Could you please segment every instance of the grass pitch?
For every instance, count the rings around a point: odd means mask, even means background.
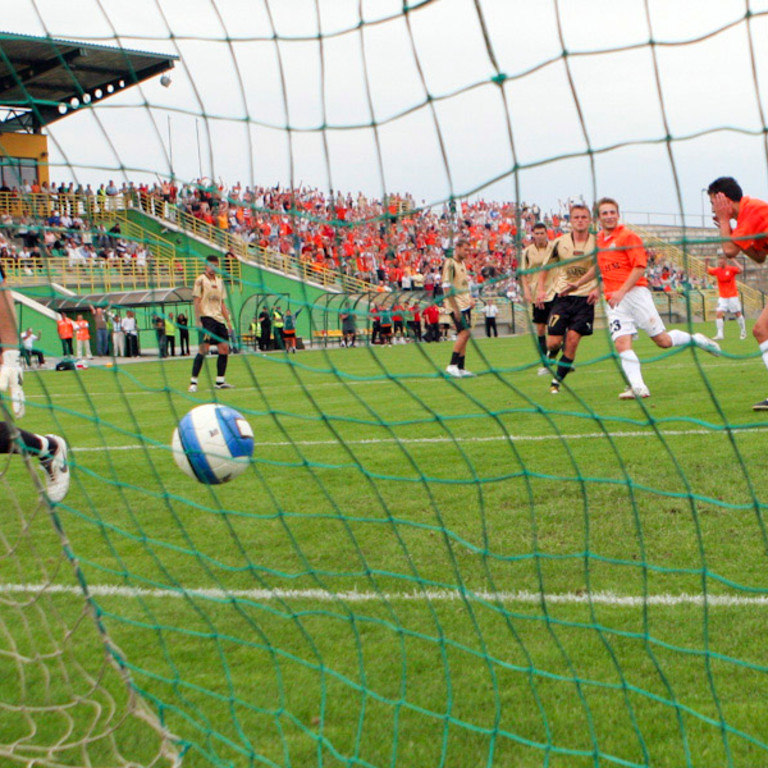
[[[653,397],[643,402],[619,402],[624,382],[604,334],[582,341],[576,369],[558,396],[550,395],[529,337],[476,341],[466,359],[476,379],[446,379],[449,344],[232,356],[227,378],[237,389],[216,393],[204,376],[197,394],[188,395],[189,358],[70,373],[29,373],[26,384],[30,406],[22,427],[65,435],[72,447],[73,489],[55,515],[119,661],[185,753],[183,766],[595,766],[752,766],[768,762],[768,674],[762,638],[765,621],[768,474],[764,471],[765,417],[750,408],[768,392],[768,378],[753,343],[729,336],[720,359],[689,347],[662,352],[644,338],[636,344]],[[1,561],[6,658],[18,660],[71,641],[39,630],[17,584],[62,586],[48,607],[82,628],[71,648],[76,658],[100,658],[102,646],[50,518],[39,509],[28,472],[18,457],[8,464],[2,483],[5,554]],[[174,467],[169,445],[174,425],[189,408],[218,398],[245,414],[257,435],[254,460],[246,474],[224,487],[201,486]],[[34,700],[37,687],[20,661],[0,686],[0,701]],[[37,711],[35,739],[56,743],[63,725]],[[143,765],[139,732],[128,728],[119,747]],[[0,745],[24,742],[16,724],[0,724]],[[49,699],[64,702],[78,699],[64,684],[50,682]],[[63,764],[82,764],[77,750],[58,755]],[[120,702],[120,684],[104,683]]]

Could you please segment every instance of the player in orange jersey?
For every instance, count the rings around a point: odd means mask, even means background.
[[[740,330],[740,339],[746,339],[746,329],[735,277],[743,271],[740,265],[724,255],[720,255],[716,268],[710,267],[710,258],[705,258],[706,273],[716,278],[718,287],[718,301],[716,309],[716,334],[713,338],[718,341],[724,338],[724,318],[726,313],[731,313],[736,317]]]
[[[679,330],[667,331],[655,305],[644,274],[647,264],[647,255],[640,237],[620,223],[619,205],[615,200],[605,197],[597,202],[598,217],[601,229],[597,239],[597,267],[600,273],[607,306],[607,317],[612,339],[629,386],[618,397],[622,400],[650,397],[650,392],[642,377],[640,360],[632,348],[633,338],[639,329],[643,329],[660,348],[692,344],[714,355],[720,354],[720,346],[700,333],[692,334]],[[594,277],[594,268],[570,286],[571,291],[578,289]],[[590,295],[591,301],[597,301],[599,286]]]
[[[763,263],[768,255],[768,202],[745,196],[739,184],[731,177],[720,177],[709,185],[708,190],[715,222],[723,239],[722,250],[727,258],[733,258],[741,252],[757,263]],[[758,342],[764,364],[768,367],[768,306],[761,313],[753,328],[752,333]],[[768,399],[755,403],[753,410],[768,410]],[[733,219],[737,220],[735,229],[730,225]]]

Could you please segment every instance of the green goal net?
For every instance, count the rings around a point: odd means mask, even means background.
[[[623,370],[599,307],[595,333],[581,341],[574,370],[554,397],[520,286],[530,273],[514,269],[535,218],[562,229],[570,202],[615,195],[656,259],[657,303],[669,328],[712,336],[714,302],[699,256],[718,251],[704,188],[716,176],[734,174],[756,198],[765,187],[766,3],[703,3],[695,14],[662,2],[525,4],[487,0],[222,2],[46,3],[20,1],[0,38],[6,128],[46,124],[49,183],[38,189],[17,145],[2,132],[3,290],[14,291],[21,330],[32,329],[49,364],[25,369],[26,416],[14,421],[4,392],[2,419],[34,433],[60,435],[70,446],[71,490],[61,503],[49,505],[37,456],[0,456],[0,763],[12,766],[196,766],[757,766],[768,761],[768,673],[762,636],[768,604],[764,417],[750,406],[765,394],[766,373],[755,344],[727,326],[719,358],[690,343],[660,350],[641,333],[635,345],[652,398],[622,401]],[[225,485],[204,484],[178,470],[170,436],[189,409],[207,402],[231,406],[249,422],[256,446],[243,474]],[[500,337],[487,336],[478,312],[465,360],[475,377],[446,376],[453,336],[439,310],[434,338],[416,341],[415,316],[445,304],[439,267],[458,236],[470,239],[477,308],[497,305]],[[198,339],[189,290],[212,252],[219,254],[237,336],[225,376],[234,389],[215,389],[217,357],[208,356],[194,392],[187,390]],[[93,307],[137,313],[141,358],[109,354],[75,370],[58,371],[57,312],[90,316]],[[296,315],[297,352],[261,344],[263,314],[279,325],[288,309]],[[191,352],[165,356],[156,330],[189,313]],[[748,264],[741,288],[748,329],[762,308],[758,267]],[[151,54],[162,62],[153,78],[140,69]],[[710,108],[735,83],[728,110]],[[372,338],[389,319],[392,343]]]

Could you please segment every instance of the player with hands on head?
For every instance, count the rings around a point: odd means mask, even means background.
[[[721,247],[726,258],[731,259],[742,253],[757,263],[764,264],[768,250],[768,202],[746,196],[737,181],[731,177],[720,177],[711,183],[707,190],[710,198],[714,221],[719,229],[722,240]],[[768,306],[762,310],[751,331],[758,343],[764,364],[768,367]],[[768,398],[753,405],[753,411],[768,411]],[[731,220],[736,220],[736,228],[731,227]]]

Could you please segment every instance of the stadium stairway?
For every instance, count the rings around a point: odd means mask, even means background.
[[[708,279],[704,260],[707,256],[715,260],[719,252],[719,240],[712,228],[651,225],[638,226],[631,225],[631,229],[641,236],[647,249],[653,251],[669,263],[678,267],[692,277]],[[740,258],[740,263],[744,271],[738,284],[744,310],[746,317],[756,317],[762,310],[766,301],[765,291],[768,286],[768,277],[763,269],[746,258]],[[716,302],[716,290],[698,291],[705,299],[703,313],[697,312],[698,301],[692,301],[692,311],[696,314],[702,314],[702,319],[708,319]]]

